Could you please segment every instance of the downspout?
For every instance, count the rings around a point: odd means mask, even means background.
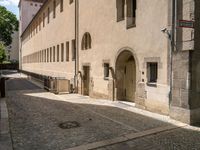
[[[75,70],[74,81],[75,89],[75,93],[78,93],[78,79],[79,63],[79,53],[78,48],[79,50],[78,43],[78,23],[80,22],[78,22],[79,2],[78,0],[75,0]]]
[[[177,7],[177,0],[172,0],[172,19],[171,17],[172,21],[171,19],[172,23],[171,35],[170,39],[171,37],[170,46],[170,93],[169,106],[171,105],[172,99],[173,81],[173,53],[175,49],[175,33],[176,23]]]

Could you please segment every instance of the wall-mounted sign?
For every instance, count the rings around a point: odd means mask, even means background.
[[[194,28],[194,21],[186,20],[178,20],[177,25],[178,27],[183,28]]]

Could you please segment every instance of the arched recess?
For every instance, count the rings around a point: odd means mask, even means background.
[[[115,64],[116,82],[116,90],[117,88],[116,95],[118,100],[130,101],[133,102],[135,101],[135,97],[137,80],[137,60],[134,55],[134,54],[130,48],[123,48],[125,49],[121,49],[118,53]]]
[[[81,45],[81,49],[84,50],[91,49],[91,45],[92,41],[91,36],[89,32],[88,32],[84,33],[84,34],[82,38]]]

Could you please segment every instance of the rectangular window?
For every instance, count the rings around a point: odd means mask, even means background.
[[[39,32],[41,29],[41,16],[39,19]]]
[[[64,60],[64,43],[62,43],[61,46],[61,62],[65,61]]]
[[[52,47],[50,47],[50,62],[52,62]]]
[[[49,48],[47,48],[47,62],[49,62]]]
[[[42,51],[40,49],[40,62],[42,62]]]
[[[57,62],[59,62],[59,45],[57,45]]]
[[[63,12],[63,0],[60,0],[60,12]]]
[[[44,53],[44,62],[47,62],[47,53],[45,48]]]
[[[136,7],[137,3],[135,2],[138,0],[127,0],[127,28],[130,28],[135,26],[136,18]]]
[[[35,24],[33,22],[33,37],[35,34]]]
[[[48,10],[47,14],[48,12],[47,23],[51,22],[50,21],[50,9],[49,6],[47,12]]]
[[[75,60],[76,56],[76,48],[75,43],[76,45],[75,38],[74,41],[73,39],[71,44],[73,45],[71,45],[72,49],[72,60]]]
[[[72,4],[73,2],[73,0],[69,0],[69,4]]]
[[[40,55],[40,64],[42,61],[42,55],[41,50],[39,51]]]
[[[43,63],[44,61],[44,54],[43,50],[41,50],[42,58],[41,57],[42,61]]]
[[[104,79],[107,80],[108,80],[109,76],[109,63],[104,63]]]
[[[53,3],[53,18],[57,17],[56,16],[56,1],[54,0]]]
[[[53,62],[55,62],[55,46],[53,46]]]
[[[40,53],[36,52],[37,60],[37,64],[39,61],[39,54]]]
[[[30,37],[32,37],[32,26],[30,26]]]
[[[156,85],[157,81],[158,73],[158,63],[154,62],[150,62],[148,63],[147,64],[147,77],[148,85]]]
[[[43,13],[43,27],[45,27],[45,13]]]
[[[36,21],[36,33],[38,33],[38,21]]]
[[[124,14],[125,10],[124,7],[125,9],[125,0],[116,0],[117,14],[117,20],[118,22],[124,20],[125,18],[125,14],[124,16],[125,12]]]
[[[69,61],[69,42],[66,42],[66,61]]]

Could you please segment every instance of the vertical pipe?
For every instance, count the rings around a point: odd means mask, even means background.
[[[75,67],[75,71],[73,72],[75,72],[74,77],[74,84],[75,92],[77,93],[78,92],[77,77],[78,77],[77,70],[78,70],[77,66],[78,62],[77,64],[78,60],[78,35],[77,37],[78,31],[77,32],[78,26],[77,28],[78,24],[78,20],[77,18],[78,16],[78,12],[77,14],[78,10],[78,6],[77,8],[78,4],[78,0],[75,0],[75,65],[74,63]]]
[[[172,94],[173,86],[172,88],[173,84],[173,54],[175,46],[175,36],[176,20],[176,8],[177,0],[172,0],[172,19],[171,17],[172,21],[171,19],[172,24],[171,35],[170,39],[171,37],[170,54],[170,94],[169,105],[171,105],[172,99]]]

